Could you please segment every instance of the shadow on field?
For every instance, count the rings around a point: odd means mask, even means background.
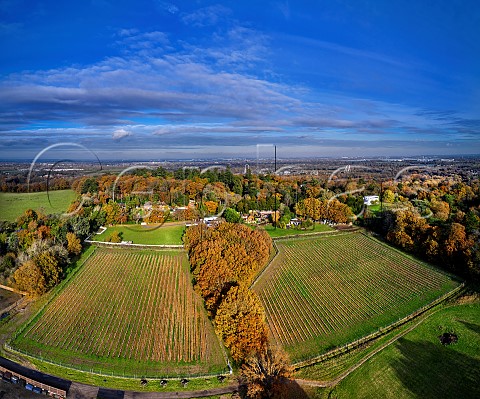
[[[123,399],[125,394],[124,391],[109,389],[104,388],[100,388],[98,392],[97,399]]]
[[[444,347],[438,341],[438,345],[427,341],[415,342],[402,338],[395,344],[403,356],[393,363],[393,367],[399,378],[406,388],[418,398],[427,399],[450,398],[480,398],[480,361],[469,356],[455,351],[454,345]]]
[[[300,386],[297,382],[293,381],[288,384],[285,398],[291,399],[295,398],[296,399],[308,399],[309,397]]]
[[[472,331],[478,334],[480,334],[480,325],[468,322],[461,320],[457,320],[461,323],[466,327]]]
[[[309,397],[301,387],[296,381],[289,381],[288,383],[282,386],[282,390],[281,394],[276,393],[278,395],[274,397],[280,397],[283,399],[309,399]],[[246,386],[240,386],[239,391],[240,397],[243,399],[247,398]]]

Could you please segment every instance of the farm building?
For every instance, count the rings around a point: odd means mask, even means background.
[[[373,195],[371,196],[364,196],[364,204],[369,206],[372,205],[373,205],[379,202],[379,196],[377,195]]]

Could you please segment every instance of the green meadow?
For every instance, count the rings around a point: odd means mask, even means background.
[[[121,233],[122,240],[127,241],[131,241],[135,244],[166,245],[182,245],[182,236],[186,225],[175,223],[160,225],[137,225],[133,224],[129,225],[119,225],[107,228],[105,232],[99,235],[92,235],[91,240],[104,242],[115,232]]]
[[[70,190],[59,190],[57,191],[26,193],[0,193],[0,220],[15,221],[25,210],[30,209],[37,211],[41,211],[47,214],[61,213],[67,211],[70,204],[74,199],[76,195],[74,191]]]

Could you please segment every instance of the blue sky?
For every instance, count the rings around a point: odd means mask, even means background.
[[[85,157],[92,151],[102,159],[134,159],[159,160],[176,158],[255,157],[260,147],[265,151],[274,143],[281,157],[447,155],[480,154],[480,1],[398,1],[202,1],[119,0],[50,1],[0,0],[0,159],[32,158],[42,150],[59,143],[74,143],[49,150],[74,159]]]

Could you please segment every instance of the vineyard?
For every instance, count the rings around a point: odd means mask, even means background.
[[[75,277],[43,311],[40,315],[34,318],[12,343],[14,348],[45,359],[77,368],[109,374],[124,375],[167,376],[202,374],[220,371],[226,366],[220,344],[206,315],[202,302],[193,289],[186,254],[180,251],[132,251],[97,248]]]
[[[359,233],[316,238],[301,238],[277,241],[279,253],[254,287],[264,305],[270,330],[274,339],[286,349],[293,361],[304,360],[368,334],[392,323],[416,310],[456,287],[458,283],[446,275],[376,240]]]

